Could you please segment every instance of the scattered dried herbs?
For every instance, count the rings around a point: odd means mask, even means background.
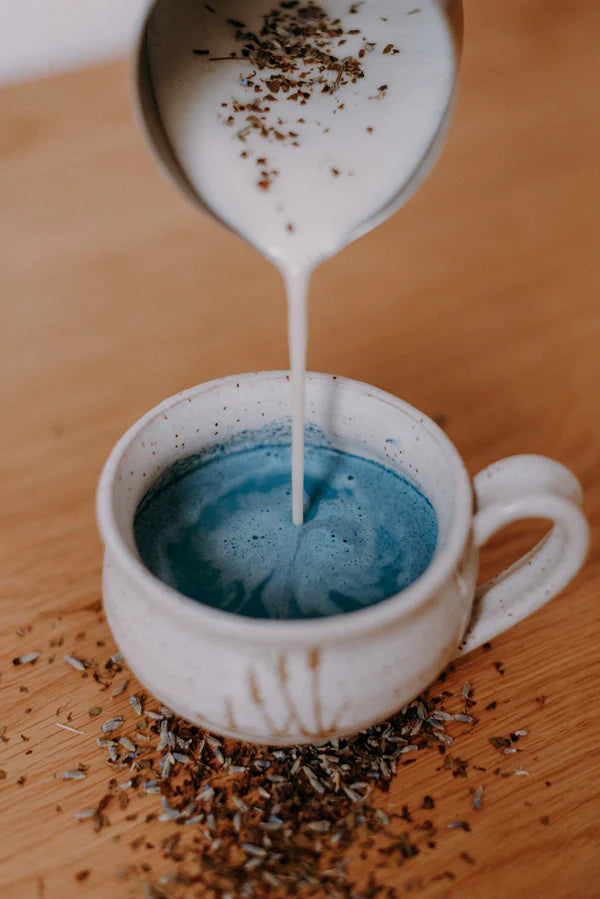
[[[361,60],[376,48],[376,43],[360,37],[361,44],[356,55],[342,55],[338,50],[347,43],[347,37],[357,38],[361,29],[353,28],[346,30],[341,19],[333,17],[315,2],[281,0],[263,18],[261,27],[255,33],[239,20],[229,18],[225,20],[233,32],[234,48],[225,56],[211,56],[209,48],[192,48],[193,54],[208,61],[233,64],[246,63],[247,71],[238,76],[237,83],[243,91],[242,97],[224,98],[219,105],[227,111],[218,116],[226,127],[235,127],[236,136],[245,144],[251,134],[262,138],[292,146],[300,146],[301,132],[287,129],[287,101],[305,106],[316,93],[334,95],[347,84],[355,84],[365,76]],[[260,191],[268,191],[279,172],[267,169],[261,171],[256,183]],[[401,52],[392,44],[387,44],[382,53],[394,55]],[[383,99],[389,85],[381,85],[373,99]],[[344,109],[345,103],[337,103],[337,96],[333,113]],[[261,156],[256,163],[267,167],[267,156]],[[356,13],[360,4],[349,7],[348,13]],[[243,159],[252,155],[245,149],[240,154]],[[209,12],[216,13],[212,7],[204,5]],[[331,168],[333,175],[340,175],[337,169]],[[303,117],[295,122],[305,124]]]
[[[78,659],[71,655],[65,655],[64,660],[74,668],[80,671],[85,671],[86,666],[83,661]]]
[[[372,875],[365,887],[348,868],[348,858],[366,857],[369,848],[401,865],[419,853],[423,846],[435,848],[436,825],[405,805],[398,811],[379,807],[393,779],[423,751],[443,755],[438,771],[465,779],[468,769],[486,771],[447,750],[456,737],[446,729],[459,724],[473,728],[480,720],[465,711],[476,704],[470,682],[461,688],[458,711],[447,710],[453,695],[446,689],[418,697],[391,719],[354,736],[312,746],[264,747],[221,739],[193,725],[142,694],[132,695],[121,714],[104,721],[96,741],[112,771],[106,790],[95,806],[75,812],[77,822],[90,821],[96,833],[110,826],[109,812],[113,810],[131,822],[140,816],[131,801],[144,796],[155,797],[160,806],[144,816],[146,823],[157,819],[165,825],[165,834],[154,847],[141,832],[130,844],[132,851],[155,848],[171,865],[171,872],[157,882],[146,882],[152,872],[148,865],[130,866],[121,876],[135,876],[149,896],[187,896],[191,886],[219,899],[266,895],[272,888],[283,895],[340,897],[377,896],[385,889]],[[106,682],[94,677],[104,692],[121,675],[123,658],[117,652],[104,666]],[[529,733],[520,727],[503,736],[488,738],[493,747],[504,752]],[[473,810],[482,810],[484,787],[470,788]],[[445,830],[471,832],[470,822],[461,818],[446,824]],[[87,774],[85,764],[60,775],[67,780],[83,780]],[[505,777],[529,775],[523,767],[505,771],[493,771]],[[420,810],[437,809],[432,795],[424,795]],[[79,664],[96,674],[103,669],[91,661]],[[443,871],[432,879],[455,880],[454,872]],[[466,851],[459,856],[469,866],[476,862]],[[126,680],[112,690],[117,696],[125,691]],[[63,728],[80,735],[79,729],[57,722]]]
[[[116,716],[102,723],[98,746],[108,753],[107,763],[113,769],[107,791],[94,808],[85,808],[74,815],[79,822],[90,820],[97,833],[110,825],[107,813],[111,805],[125,813],[135,793],[155,794],[161,805],[159,821],[173,824],[159,844],[162,856],[173,861],[172,874],[148,886],[151,895],[169,895],[169,885],[198,885],[223,898],[264,894],[266,888],[280,888],[284,893],[349,897],[356,895],[356,887],[347,871],[346,851],[358,841],[364,852],[375,835],[381,843],[377,851],[402,863],[419,853],[419,837],[432,845],[436,829],[430,821],[416,823],[406,805],[399,814],[376,807],[400,769],[415,760],[406,756],[424,751],[445,750],[446,726],[463,719],[462,713],[451,714],[442,707],[444,696],[424,696],[413,701],[394,717],[355,736],[312,746],[266,747],[223,740],[187,722],[162,705],[144,710],[145,698],[131,696],[130,703],[135,719]],[[63,773],[66,779],[83,779],[86,773],[81,769]],[[376,896],[381,889],[373,878],[364,895]],[[113,731],[129,726],[129,735],[112,738]],[[448,827],[470,830],[468,821],[457,821]],[[107,670],[115,677],[121,668],[113,659]],[[467,764],[457,758],[452,760],[453,774]],[[424,797],[422,809],[436,808],[430,795]],[[134,850],[147,842],[142,835],[131,844]],[[118,772],[126,775],[119,783]]]

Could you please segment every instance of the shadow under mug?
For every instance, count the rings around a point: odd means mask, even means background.
[[[394,713],[426,687],[455,656],[472,650],[532,613],[559,592],[583,565],[589,539],[579,482],[564,465],[537,455],[514,456],[491,465],[471,481],[456,449],[436,423],[403,401],[366,384],[329,375],[308,373],[306,384],[307,425],[322,432],[332,446],[380,462],[412,479],[432,502],[438,518],[438,544],[426,572],[400,593],[357,612],[310,620],[255,620],[212,608],[184,596],[156,578],[140,561],[132,529],[136,508],[149,487],[175,461],[219,444],[247,430],[267,428],[273,440],[284,440],[289,432],[290,386],[286,372],[259,372],[210,381],[167,399],[133,425],[115,446],[102,472],[97,495],[97,520],[105,546],[103,593],[108,623],[131,669],[154,695],[182,716],[217,733],[262,743],[293,744],[316,742],[357,731]],[[476,590],[479,548],[495,531],[514,520],[538,516],[554,522],[551,531],[534,549],[508,569]]]

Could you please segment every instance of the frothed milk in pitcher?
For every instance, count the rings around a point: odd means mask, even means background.
[[[159,0],[151,12],[146,31],[147,60],[154,98],[168,144],[196,194],[216,217],[252,244],[279,267],[286,285],[292,389],[292,502],[294,523],[302,524],[304,512],[304,388],[307,332],[306,309],[309,279],[314,267],[398,208],[423,175],[423,162],[433,155],[443,133],[455,85],[457,61],[454,37],[439,0],[392,0],[289,2],[229,0],[207,4],[191,0]]]

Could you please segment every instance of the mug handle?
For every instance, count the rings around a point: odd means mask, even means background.
[[[546,457],[534,455],[518,455],[496,462],[485,469],[474,478],[476,509],[473,524],[473,536],[476,547],[481,547],[493,533],[508,523],[525,518],[544,518],[554,522],[552,529],[534,548],[507,569],[477,588],[471,618],[457,655],[467,653],[496,636],[537,610],[563,589],[579,570],[584,562],[589,542],[589,527],[582,511],[582,489],[575,475],[563,465]]]

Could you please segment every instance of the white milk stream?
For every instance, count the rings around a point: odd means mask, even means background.
[[[319,4],[331,20],[339,18],[345,34],[330,39],[328,51],[341,61],[350,56],[358,59],[365,76],[356,80],[300,62],[288,77],[298,79],[304,71],[306,97],[289,98],[296,90],[275,90],[264,82],[279,74],[271,68],[259,69],[240,55],[244,42],[235,39],[236,27],[226,20],[243,22],[243,31],[259,34],[266,14],[276,7],[287,17],[297,15],[297,11],[282,9],[275,0],[228,0],[210,5],[198,0],[173,0],[157,5],[150,20],[148,35],[149,58],[156,100],[171,147],[196,192],[215,215],[264,254],[281,270],[287,290],[292,399],[292,503],[294,524],[303,522],[304,428],[304,383],[307,333],[306,310],[308,283],[315,267],[382,218],[381,213],[409,183],[432,145],[451,101],[456,73],[456,54],[448,26],[436,0],[365,0],[351,8],[350,0],[324,0]],[[282,51],[292,42],[284,22],[281,39]],[[238,108],[258,100],[258,111]],[[261,120],[254,128],[248,116]]]

